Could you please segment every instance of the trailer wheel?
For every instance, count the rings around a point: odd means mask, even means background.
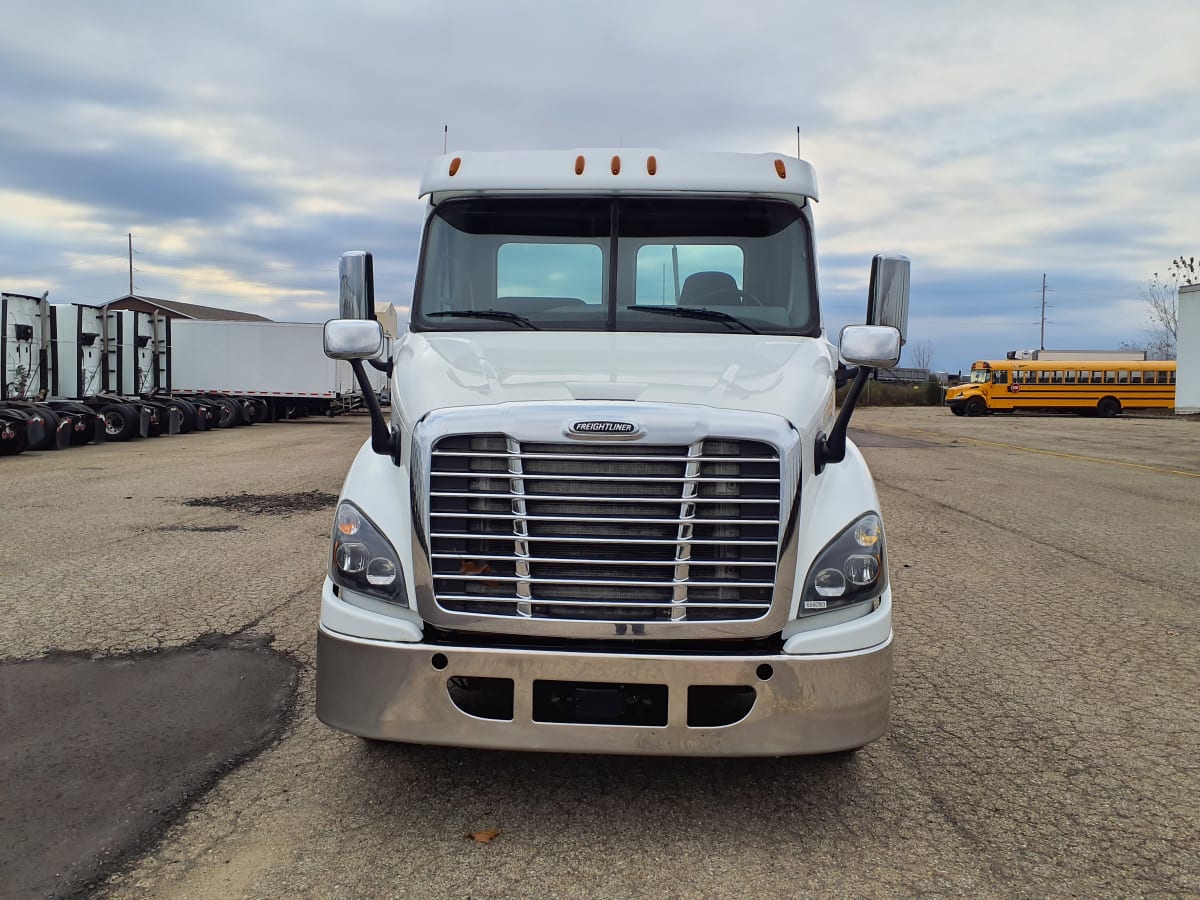
[[[219,420],[216,425],[221,428],[231,428],[241,423],[241,410],[239,404],[229,398],[223,397],[218,397],[216,402],[219,413]]]
[[[1097,414],[1103,418],[1109,418],[1117,416],[1121,413],[1121,406],[1119,402],[1116,398],[1109,396],[1101,399],[1097,406]]]
[[[964,406],[964,414],[969,417],[977,417],[987,413],[987,407],[985,401],[981,398],[977,396],[969,399]]]
[[[101,408],[100,412],[104,417],[107,440],[119,442],[128,441],[138,432],[140,416],[138,409],[126,404],[110,404]]]
[[[255,422],[268,422],[271,418],[271,411],[266,401],[259,398],[253,398],[248,400],[248,404],[255,410]]]
[[[180,434],[187,434],[195,430],[197,426],[197,412],[196,407],[186,400],[179,398],[173,398],[172,402],[177,406],[181,413]]]

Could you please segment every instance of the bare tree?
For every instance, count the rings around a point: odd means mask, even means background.
[[[1200,261],[1195,257],[1181,256],[1172,261],[1165,276],[1156,272],[1142,290],[1142,298],[1148,314],[1145,343],[1135,349],[1145,349],[1152,359],[1175,359],[1177,354],[1178,314],[1178,289],[1180,285],[1200,282]]]
[[[914,368],[929,370],[932,362],[934,352],[932,343],[926,340],[912,345],[909,349],[909,358]]]

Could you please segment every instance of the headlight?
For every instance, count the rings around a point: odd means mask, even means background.
[[[397,554],[375,525],[350,502],[343,501],[337,509],[333,533],[330,568],[330,578],[341,587],[393,603],[408,605],[402,572]]]
[[[878,596],[886,582],[886,555],[881,520],[877,514],[871,513],[863,516],[844,530],[819,554],[807,577],[798,615],[809,615],[854,604]]]

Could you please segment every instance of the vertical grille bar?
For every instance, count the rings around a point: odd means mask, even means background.
[[[696,517],[695,499],[699,493],[699,483],[695,480],[702,473],[699,459],[703,453],[703,440],[690,444],[687,453],[689,460],[685,466],[680,513],[680,522],[677,533],[678,542],[676,548],[671,614],[671,621],[682,621],[686,619],[687,611],[686,605],[688,597],[689,561],[691,557],[691,543],[694,527],[691,521]]]
[[[514,547],[514,570],[518,580],[515,587],[517,598],[517,614],[527,618],[532,616],[532,586],[529,579],[531,574],[529,558],[529,531],[525,494],[520,442],[509,437],[506,441],[506,449],[508,453],[508,470],[511,476],[510,487],[512,495],[513,528],[515,536]]]

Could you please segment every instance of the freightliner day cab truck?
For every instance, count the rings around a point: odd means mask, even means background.
[[[355,459],[339,499],[320,609],[316,713],[332,727],[371,739],[477,747],[576,752],[732,756],[806,754],[853,750],[883,735],[888,723],[892,657],[891,594],[879,501],[864,459],[845,434],[850,412],[871,369],[897,363],[908,306],[909,262],[901,256],[874,258],[866,324],[842,329],[839,352],[827,341],[818,300],[811,211],[818,192],[810,164],[788,156],[620,150],[464,154],[435,158],[425,173],[420,194],[429,198],[409,330],[386,357],[373,311],[372,259],[360,250],[341,259],[341,318],[325,324],[326,353],[352,362],[365,382],[364,364],[392,369],[391,418],[372,403],[372,434]],[[854,379],[836,416],[834,386],[845,376]]]

